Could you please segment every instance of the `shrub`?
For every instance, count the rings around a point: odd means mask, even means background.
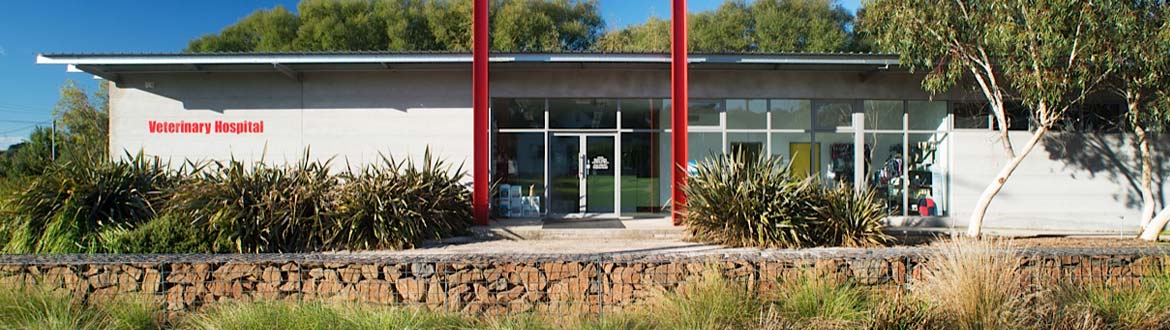
[[[207,228],[213,238],[214,250],[230,250],[238,252],[287,252],[323,249],[326,242],[329,212],[334,207],[332,195],[338,184],[337,178],[329,174],[329,162],[310,162],[307,157],[291,167],[271,167],[261,162],[250,166],[235,160],[211,163],[209,169],[197,173],[176,192],[170,204],[170,211],[177,216],[187,217],[195,226]]]
[[[464,232],[471,224],[472,215],[470,190],[460,181],[466,176],[461,167],[451,171],[450,166],[441,160],[434,160],[429,151],[424,154],[422,166],[417,165],[412,161],[397,161],[392,158],[382,157],[382,163],[367,166],[360,172],[349,172],[343,175],[344,184],[340,188],[333,240],[339,248],[358,249],[412,248],[426,239],[439,239]]]
[[[927,303],[937,317],[944,319],[958,329],[1015,329],[1021,327],[1027,309],[1026,300],[1028,292],[1015,248],[1008,241],[988,240],[955,240],[935,244],[937,252],[930,256],[923,278],[913,288],[916,298]]]
[[[860,193],[856,192],[850,185],[838,185],[834,188],[819,188],[814,208],[823,227],[823,231],[818,237],[824,240],[821,244],[831,246],[860,247],[886,246],[893,238],[883,232],[884,226],[882,222],[886,217],[885,209],[877,202],[875,191],[871,190],[866,190]]]
[[[16,193],[9,201],[9,207],[14,214],[11,235],[5,251],[19,253],[57,253],[104,252],[102,232],[132,227],[153,217],[157,206],[165,197],[165,193],[174,181],[174,177],[166,164],[161,163],[158,158],[149,159],[140,153],[125,161],[99,162],[89,165],[64,162],[56,164]]]
[[[750,160],[742,154],[732,154],[709,159],[697,164],[697,173],[689,177],[684,190],[687,196],[684,223],[691,234],[699,240],[733,246],[778,247],[801,247],[815,245],[814,228],[818,226],[813,205],[809,202],[815,190],[811,180],[801,180],[791,177],[787,167],[780,158],[763,156]]]
[[[125,229],[111,234],[107,250],[114,253],[202,253],[223,252],[215,250],[211,234],[206,227],[194,225],[186,217],[172,213],[168,213],[156,217],[132,229]]]
[[[684,190],[687,195],[684,223],[692,236],[701,241],[739,247],[746,246],[765,248],[774,247],[794,248],[816,246],[879,246],[889,243],[890,237],[882,232],[885,213],[871,191],[858,194],[848,185],[827,186],[813,178],[799,178],[791,176],[788,165],[779,157],[764,155],[754,158],[748,158],[741,154],[732,154],[708,159],[698,164],[696,174],[689,177]]]

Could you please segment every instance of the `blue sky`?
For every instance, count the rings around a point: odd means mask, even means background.
[[[4,9],[0,11],[0,149],[23,140],[35,125],[47,126],[61,86],[67,79],[72,79],[91,91],[96,89],[96,81],[88,74],[66,73],[63,65],[35,65],[35,54],[59,52],[77,53],[92,52],[180,52],[189,40],[201,35],[215,32],[256,10],[282,4],[293,10],[298,0],[195,0],[191,1],[171,0],[142,1],[116,0],[66,0],[20,1],[4,1]],[[611,29],[641,22],[651,16],[668,17],[670,8],[670,0],[600,0],[602,15]],[[723,0],[689,0],[688,7],[691,12],[715,9]],[[856,10],[861,0],[839,0],[847,9]]]

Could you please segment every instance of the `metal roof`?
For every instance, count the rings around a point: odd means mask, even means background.
[[[70,71],[84,71],[113,80],[121,73],[148,72],[237,71],[275,70],[294,77],[302,71],[343,70],[382,70],[394,67],[424,69],[459,68],[472,62],[472,54],[460,52],[283,52],[275,53],[54,53],[37,55],[36,64],[65,64]],[[798,67],[860,69],[878,67],[888,68],[899,65],[898,55],[865,53],[691,53],[687,60],[693,68],[777,69]],[[506,66],[510,64],[525,64],[538,67],[555,67],[559,65],[574,65],[578,67],[613,65],[667,67],[670,62],[670,53],[628,52],[568,52],[546,53],[511,53],[504,52],[490,54],[489,62]]]

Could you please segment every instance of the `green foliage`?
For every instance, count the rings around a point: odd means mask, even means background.
[[[693,13],[688,16],[688,49],[697,52],[812,52],[867,51],[866,44],[856,40],[850,28],[854,17],[834,0],[763,0],[746,3],[742,0],[728,0],[714,11]],[[609,51],[668,51],[670,43],[670,21],[652,17],[644,23],[631,25],[625,28],[607,33],[598,42],[595,49]]]
[[[465,317],[407,308],[394,308],[376,307],[353,304],[329,304],[310,302],[297,304],[284,302],[258,302],[254,303],[227,303],[214,306],[181,322],[177,328],[182,329],[237,329],[241,330],[254,329],[307,329],[466,329],[472,326],[474,322]]]
[[[884,227],[882,223],[886,216],[886,212],[877,199],[876,194],[873,190],[868,190],[858,193],[850,185],[839,185],[833,188],[820,188],[816,198],[817,204],[813,207],[822,223],[824,232],[819,237],[824,240],[824,246],[864,247],[883,246],[891,243],[892,237],[883,232]]]
[[[117,232],[113,232],[104,249],[108,252],[115,253],[194,253],[227,252],[222,249],[218,251],[213,244],[214,238],[206,227],[198,226],[192,223],[185,217],[170,212],[156,217],[131,229],[123,229]]]
[[[187,50],[191,52],[243,52],[252,51],[269,52],[290,50],[291,46],[297,35],[296,32],[299,25],[299,17],[279,5],[270,10],[258,10],[245,17],[238,22],[224,29],[219,34],[211,34],[202,36],[189,42]]]
[[[67,292],[47,290],[35,287],[30,288],[6,285],[0,293],[0,328],[11,329],[62,329],[160,329],[158,310],[143,298],[130,296],[106,301],[101,304],[84,304],[76,300]]]
[[[77,164],[92,164],[108,160],[109,115],[108,83],[99,83],[99,91],[95,92],[92,99],[87,95],[85,90],[77,86],[71,81],[67,81],[61,90],[61,95],[53,114],[59,122],[60,137],[57,143],[59,147],[57,160]]]
[[[805,271],[792,278],[782,281],[774,307],[778,313],[785,318],[799,322],[813,322],[838,321],[833,323],[847,323],[858,322],[866,317],[866,294],[862,289],[828,275],[812,271]]]
[[[648,313],[659,329],[742,329],[755,322],[763,304],[756,294],[739,284],[733,282],[708,269],[700,280],[685,283],[674,291],[662,293],[652,298],[648,303],[651,312]]]
[[[358,249],[412,248],[426,239],[438,239],[462,233],[470,226],[472,217],[470,192],[461,181],[466,175],[460,167],[452,172],[450,166],[441,160],[434,160],[429,151],[425,153],[421,166],[412,161],[398,161],[383,156],[382,163],[368,166],[360,172],[351,172],[343,175],[344,184],[340,187],[333,229],[336,236],[331,238],[339,248]]]
[[[9,208],[15,217],[7,224],[13,232],[5,250],[14,253],[56,253],[101,252],[104,245],[102,233],[132,227],[153,217],[156,209],[173,183],[173,177],[166,166],[156,158],[151,159],[139,154],[126,161],[116,162],[102,162],[91,165],[62,162],[54,166],[15,193],[9,201]]]
[[[813,246],[879,246],[889,242],[889,237],[882,232],[885,216],[871,191],[857,195],[849,185],[835,188],[826,187],[813,178],[802,179],[791,176],[788,166],[780,157],[764,155],[750,159],[742,154],[732,154],[711,158],[698,163],[696,174],[689,177],[684,190],[688,196],[684,223],[691,234],[699,240],[732,246],[799,248]]]
[[[191,52],[290,51],[386,51],[441,50],[459,51],[471,49],[470,25],[472,8],[470,0],[355,0],[351,1],[303,0],[297,5],[297,13],[292,13],[282,7],[255,12],[216,34],[206,35],[191,41],[185,51]],[[491,4],[492,48],[496,50],[519,51],[588,50],[600,36],[604,24],[596,10],[596,0],[571,1],[497,0]]]
[[[52,129],[43,127],[37,127],[32,132],[28,140],[10,147],[5,151],[0,153],[0,181],[7,179],[12,180],[31,177],[41,174],[52,164],[51,148],[52,144]]]
[[[214,162],[209,168],[196,174],[177,191],[168,205],[169,211],[189,219],[195,226],[209,228],[214,238],[214,249],[254,253],[273,252],[312,251],[324,248],[329,234],[329,213],[333,206],[333,193],[338,184],[338,178],[329,174],[329,162],[310,162],[307,157],[288,167],[273,167],[261,162],[251,165],[238,161]]]

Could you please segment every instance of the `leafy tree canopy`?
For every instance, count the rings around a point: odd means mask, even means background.
[[[189,42],[187,52],[337,51],[465,51],[471,48],[470,28],[472,5],[471,0],[302,0],[294,13],[280,6],[255,12],[217,33],[203,36]],[[689,42],[692,51],[776,52],[801,51],[817,52],[863,50],[851,31],[853,16],[833,0],[758,0],[749,4],[743,0],[728,0],[716,10],[691,14],[688,22],[690,27]],[[491,48],[498,51],[668,51],[670,43],[670,20],[652,17],[644,23],[606,32],[596,0],[491,0]]]

